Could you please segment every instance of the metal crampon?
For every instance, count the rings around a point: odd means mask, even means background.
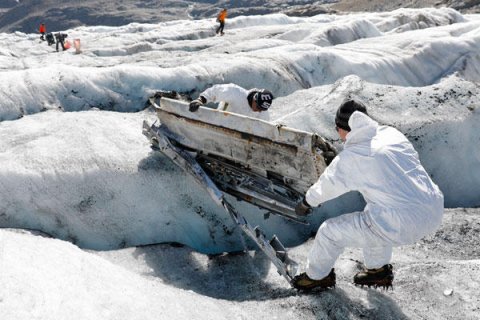
[[[354,278],[354,284],[361,287],[368,286],[369,288],[373,286],[376,289],[380,287],[388,291],[388,287],[393,289],[393,281],[394,277],[393,272],[393,268],[391,264],[387,264],[380,268],[376,269],[367,269],[364,271],[357,273]]]

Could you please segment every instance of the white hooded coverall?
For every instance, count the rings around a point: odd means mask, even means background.
[[[437,229],[441,222],[444,208],[443,195],[439,189],[432,181],[421,164],[417,153],[406,137],[400,132],[392,127],[382,126],[363,113],[356,111],[351,116],[348,123],[351,129],[346,138],[344,149],[326,169],[319,179],[306,193],[306,201],[312,206],[317,206],[321,203],[337,197],[351,190],[357,190],[362,194],[367,204],[363,212],[355,212],[326,220],[320,227],[308,257],[307,275],[313,279],[322,279],[328,275],[336,260],[346,247],[358,247],[363,249],[364,261],[367,268],[378,268],[390,262],[393,246],[413,243],[429,233]]]
[[[245,115],[249,117],[269,121],[269,115],[268,111],[254,112],[249,105],[247,97],[250,91],[234,84],[219,84],[211,87],[202,92],[200,95],[206,98],[207,102],[226,102],[223,108],[219,108],[219,110]]]

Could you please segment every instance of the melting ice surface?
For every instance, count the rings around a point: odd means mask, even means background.
[[[145,107],[146,98],[158,90],[175,90],[196,97],[202,90],[216,83],[235,83],[246,88],[266,87],[276,95],[271,111],[274,122],[317,133],[341,148],[333,123],[335,110],[345,97],[354,96],[366,103],[372,116],[381,123],[394,126],[406,134],[415,146],[426,169],[444,193],[446,207],[474,207],[480,205],[480,130],[479,82],[480,78],[480,19],[478,15],[462,15],[451,9],[394,10],[393,12],[340,15],[322,15],[306,18],[297,18],[280,15],[237,17],[229,20],[223,37],[214,37],[214,20],[177,21],[155,24],[131,24],[121,27],[93,26],[66,30],[70,39],[81,39],[81,55],[72,50],[59,53],[39,40],[37,34],[0,34],[0,226],[40,230],[85,248],[109,249],[165,242],[178,242],[205,253],[242,250],[241,235],[227,216],[191,178],[162,155],[153,153],[141,131],[143,120],[155,121],[156,115]],[[234,203],[253,225],[258,224],[269,235],[276,233],[287,246],[304,242],[325,218],[361,209],[364,204],[357,194],[349,194],[317,209],[308,228],[273,216],[264,221],[263,211],[245,203]]]

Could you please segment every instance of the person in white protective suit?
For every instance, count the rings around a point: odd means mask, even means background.
[[[335,286],[334,263],[345,247],[355,247],[362,248],[366,270],[358,273],[354,276],[354,284],[388,288],[392,286],[393,276],[393,268],[390,263],[392,255],[392,247],[413,243],[439,227],[444,209],[443,194],[433,182],[421,164],[417,153],[406,137],[400,131],[388,126],[382,126],[368,116],[365,105],[350,99],[343,103],[338,109],[335,120],[336,128],[341,139],[345,141],[344,148],[326,169],[317,182],[309,188],[302,202],[297,205],[296,210],[297,215],[307,215],[312,208],[352,190],[360,191],[366,202],[365,211],[346,214],[326,220],[319,228],[312,248],[308,256],[307,271],[293,278],[292,285],[298,289],[307,291],[316,288],[327,288]]]
[[[247,90],[235,84],[217,84],[207,89],[200,94],[198,99],[192,101],[189,106],[189,110],[192,112],[196,112],[199,107],[209,102],[223,102],[218,109],[221,110],[244,115],[268,121],[269,117],[268,110],[270,107],[274,98],[272,93],[265,89],[255,89]]]

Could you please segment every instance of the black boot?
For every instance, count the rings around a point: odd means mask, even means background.
[[[378,287],[382,287],[388,289],[389,286],[393,288],[392,284],[394,277],[393,272],[393,268],[391,264],[387,264],[377,269],[367,269],[364,271],[357,273],[354,277],[354,283],[357,285],[365,286],[363,285]]]
[[[310,278],[305,272],[297,276],[292,280],[292,284],[296,289],[304,291],[308,291],[319,288],[324,289],[328,288],[335,287],[336,281],[336,276],[333,268],[332,267],[330,274],[324,278],[319,280],[315,280]]]

